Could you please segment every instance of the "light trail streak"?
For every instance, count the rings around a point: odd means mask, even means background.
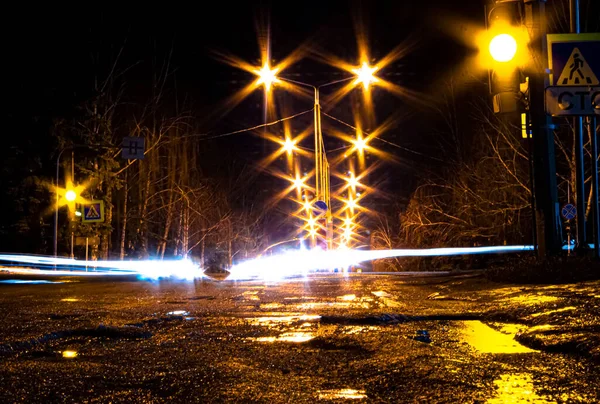
[[[12,263],[27,264],[38,267],[56,267],[56,270],[50,269],[27,269],[21,268],[10,271],[39,275],[72,276],[133,275],[137,275],[144,279],[172,278],[190,280],[201,278],[203,274],[200,268],[188,259],[176,260],[150,260],[128,261],[84,261],[72,259],[29,255],[7,254],[0,254],[0,261]],[[86,267],[94,269],[86,272]]]
[[[258,278],[267,281],[277,281],[285,278],[303,276],[315,271],[340,269],[344,271],[349,267],[372,260],[402,257],[421,257],[530,252],[535,250],[530,244],[510,246],[468,247],[417,249],[359,250],[344,248],[326,251],[317,248],[310,250],[305,249],[289,250],[280,254],[258,258],[238,263],[231,268],[228,279],[235,280]],[[81,261],[72,259],[27,255],[1,254],[0,261],[24,264],[41,267],[62,267],[58,270],[17,268],[13,272],[41,275],[71,276],[136,275],[143,279],[154,280],[164,278],[191,280],[205,276],[199,266],[187,259],[177,260],[103,261]],[[84,272],[85,266],[93,267],[94,271]]]
[[[361,250],[343,249],[324,251],[320,249],[304,250],[290,250],[282,254],[246,261],[233,266],[230,271],[229,279],[238,279],[259,278],[269,281],[276,281],[284,278],[298,276],[305,276],[317,270],[324,270],[345,269],[363,262],[380,259],[399,257],[422,257],[463,255],[533,251],[534,246],[523,245],[519,246],[502,246],[451,248],[409,249],[373,250]]]

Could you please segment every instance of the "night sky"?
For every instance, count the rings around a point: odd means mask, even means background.
[[[94,95],[94,80],[97,74],[102,78],[120,53],[117,71],[125,71],[119,79],[128,103],[143,103],[151,93],[152,77],[168,59],[172,73],[165,86],[166,108],[175,113],[178,108],[194,116],[197,132],[213,135],[263,123],[262,91],[257,90],[227,114],[214,114],[226,99],[254,79],[252,75],[224,64],[215,58],[214,51],[226,52],[259,66],[260,53],[256,33],[257,22],[270,20],[272,58],[276,64],[301,44],[321,49],[352,63],[357,61],[355,22],[360,20],[367,29],[370,55],[375,62],[401,43],[413,44],[412,52],[378,73],[387,80],[430,96],[439,91],[441,83],[472,51],[448,34],[443,25],[451,21],[483,25],[483,1],[451,1],[435,0],[424,2],[406,1],[353,2],[331,1],[277,2],[214,2],[192,8],[165,4],[132,8],[103,6],[91,7],[41,7],[33,11],[23,8],[6,12],[2,28],[4,64],[3,107],[2,111],[5,146],[1,152],[4,166],[3,188],[10,184],[16,167],[51,178],[55,169],[56,142],[51,135],[54,121],[77,115],[79,106]],[[443,130],[442,120],[433,109],[408,103],[377,88],[373,94],[379,124],[394,113],[405,117],[382,137],[417,153],[391,148],[384,150],[395,155],[400,162],[383,167],[374,180],[389,199],[406,201],[419,178],[439,168],[440,150],[436,138]],[[210,176],[228,175],[223,167],[232,161],[252,167],[261,157],[264,150],[260,139],[249,133],[208,141],[203,171]],[[317,85],[344,77],[347,73],[307,57],[284,71],[291,77]],[[347,122],[353,122],[348,96],[342,103],[324,108]],[[287,110],[293,113],[309,109],[312,103],[283,94]],[[294,129],[301,130],[311,125],[312,116],[294,122]],[[483,83],[475,89],[481,95],[486,95]],[[336,141],[328,140],[327,148],[337,147]]]

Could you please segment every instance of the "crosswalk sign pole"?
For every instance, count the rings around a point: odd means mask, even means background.
[[[575,142],[576,200],[577,211],[579,212],[576,218],[577,241],[576,248],[578,254],[584,254],[588,247],[586,230],[585,205],[585,178],[584,159],[583,126],[583,118],[579,116],[573,118]],[[570,32],[580,34],[579,13],[579,0],[570,0]]]

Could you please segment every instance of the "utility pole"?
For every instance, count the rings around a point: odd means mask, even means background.
[[[550,84],[546,69],[548,65],[547,54],[545,0],[524,0],[525,24],[529,32],[530,44],[533,66],[528,74],[529,80],[529,100],[532,134],[534,149],[534,174],[536,207],[535,208],[537,229],[538,257],[542,260],[549,256],[558,254],[561,250],[562,241],[556,178],[555,152],[553,128],[550,117],[545,113],[544,89]]]
[[[575,140],[576,188],[576,205],[577,209],[576,224],[577,238],[576,249],[580,255],[585,255],[588,245],[586,227],[586,219],[585,215],[586,211],[585,182],[584,154],[583,131],[583,118],[580,116],[573,118],[573,124]],[[580,34],[579,9],[579,0],[569,0],[570,12],[570,33]]]

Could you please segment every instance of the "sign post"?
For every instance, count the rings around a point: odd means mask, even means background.
[[[82,223],[93,223],[104,222],[105,218],[104,209],[104,201],[99,200],[95,200],[90,202],[82,203]]]
[[[546,88],[545,100],[547,113],[553,116],[572,116],[575,136],[576,207],[580,214],[576,216],[577,238],[577,249],[584,252],[588,247],[586,228],[585,208],[585,180],[583,126],[583,117],[596,115],[600,114],[600,59],[600,33],[579,33],[579,15],[578,8],[571,1],[571,34],[553,34],[547,35],[548,49],[548,56],[550,71],[550,87]],[[595,207],[598,201],[593,201]]]

